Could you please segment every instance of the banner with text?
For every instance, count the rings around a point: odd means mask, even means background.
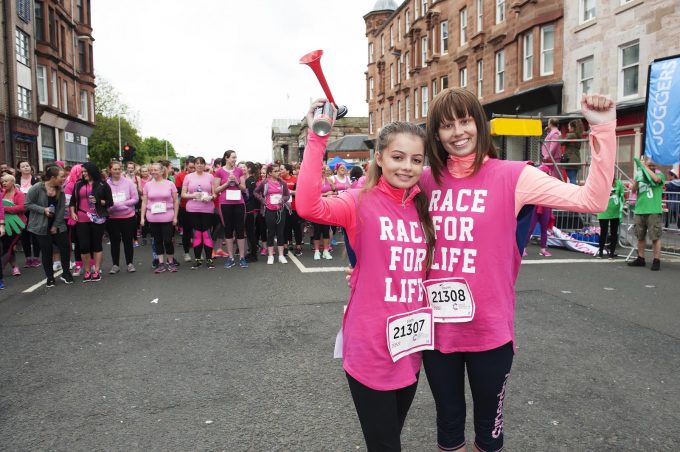
[[[672,165],[680,161],[680,101],[680,54],[672,57],[654,61],[649,67],[647,106],[645,124],[645,154],[658,164],[665,165]]]

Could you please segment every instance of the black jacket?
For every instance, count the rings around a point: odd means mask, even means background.
[[[109,217],[108,208],[114,204],[110,187],[105,181],[101,180],[97,182],[93,182],[92,192],[95,197],[95,209],[98,216],[103,217]],[[87,182],[81,180],[76,183],[72,197],[71,196],[70,206],[74,206],[77,212],[79,203],[80,190]],[[106,202],[103,206],[101,202],[103,200]]]

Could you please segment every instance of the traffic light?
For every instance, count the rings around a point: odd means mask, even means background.
[[[126,161],[130,161],[134,159],[136,151],[135,147],[127,143],[123,146],[123,160]]]

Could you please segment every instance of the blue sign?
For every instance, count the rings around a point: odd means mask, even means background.
[[[655,61],[650,65],[648,82],[646,118],[645,123],[645,154],[651,158],[655,163],[663,165],[672,165],[680,161],[680,55]]]

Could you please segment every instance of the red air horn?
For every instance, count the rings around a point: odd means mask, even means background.
[[[338,106],[335,101],[329,88],[320,65],[320,60],[324,50],[315,50],[305,55],[299,60],[300,64],[305,64],[309,66],[316,76],[327,98],[337,109],[337,114],[336,118],[339,119],[343,117],[347,114],[348,110],[346,106]]]

